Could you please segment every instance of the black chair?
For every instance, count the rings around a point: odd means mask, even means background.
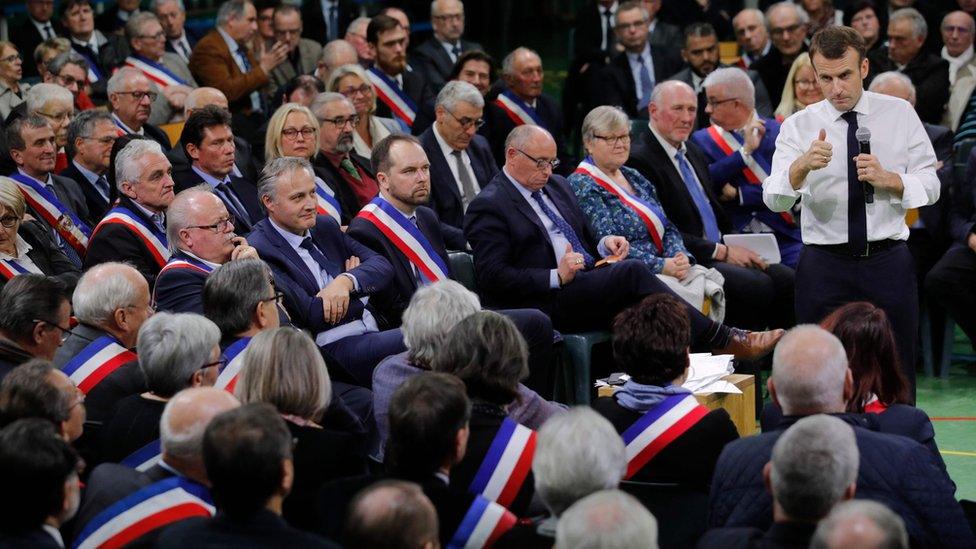
[[[622,481],[619,488],[638,499],[655,517],[658,527],[658,544],[661,549],[694,547],[707,528],[708,495],[703,492],[677,484],[649,483]]]

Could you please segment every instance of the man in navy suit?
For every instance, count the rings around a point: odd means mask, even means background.
[[[338,223],[329,216],[316,216],[317,203],[314,176],[310,163],[303,159],[286,157],[273,160],[267,164],[258,185],[258,193],[269,217],[259,222],[248,236],[250,242],[272,269],[278,282],[286,291],[286,305],[295,324],[316,334],[316,343],[334,360],[330,365],[338,366],[347,378],[367,388],[371,384],[372,370],[381,359],[405,350],[399,329],[379,331],[377,319],[368,303],[368,297],[388,287],[392,279],[392,268],[387,260],[340,231]]]
[[[430,204],[443,224],[446,243],[451,249],[465,249],[466,245],[462,231],[464,212],[467,206],[498,172],[488,141],[476,132],[483,123],[484,100],[480,92],[471,84],[461,81],[451,81],[439,92],[435,109],[436,122],[420,136],[420,141],[431,164],[431,191]]]
[[[565,179],[551,174],[556,162],[556,143],[548,132],[536,126],[524,125],[512,131],[506,143],[506,163],[503,169],[470,205],[465,217],[465,234],[474,251],[476,278],[486,305],[494,307],[532,307],[548,313],[557,329],[571,331],[607,329],[616,313],[648,295],[670,291],[638,260],[625,260],[630,244],[620,236],[609,235],[597,242]],[[745,358],[761,356],[771,350],[783,331],[748,333],[713,322],[688,305],[694,342]],[[597,259],[610,256],[621,259],[609,265],[596,266]]]
[[[464,4],[459,0],[437,0],[431,4],[431,22],[433,29],[433,36],[414,50],[413,54],[415,59],[414,66],[423,73],[433,91],[438,92],[448,80],[456,62],[463,52],[481,50],[481,45],[461,38],[464,32],[465,24]]]
[[[88,210],[88,220],[91,226],[97,224],[108,210],[113,197],[112,190],[107,178],[112,147],[118,135],[116,128],[107,112],[94,109],[80,112],[72,121],[68,129],[68,143],[66,147],[70,162],[60,175],[73,180],[83,192]]]
[[[183,0],[153,0],[151,7],[163,28],[166,38],[165,50],[178,55],[184,62],[189,63],[192,50],[199,38],[191,31],[185,27],[186,17]]]
[[[136,134],[143,135],[157,142],[166,152],[172,148],[168,135],[159,128],[148,123],[152,108],[152,104],[158,93],[153,88],[148,78],[140,70],[129,67],[122,67],[108,81],[107,90],[114,122],[122,134]]]

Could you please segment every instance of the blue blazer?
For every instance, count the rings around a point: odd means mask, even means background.
[[[276,282],[285,293],[285,304],[294,324],[317,333],[362,318],[364,306],[360,300],[351,298],[348,313],[336,324],[329,324],[324,317],[322,299],[315,295],[321,290],[312,274],[297,253],[270,223],[268,218],[257,223],[247,238],[249,244],[255,248],[274,273]],[[345,271],[344,263],[351,256],[357,256],[361,262],[360,266],[348,272],[357,278],[359,288],[350,297],[356,298],[379,292],[389,286],[393,276],[392,267],[386,259],[343,233],[332,217],[319,215],[314,226],[310,231],[313,242],[328,260],[324,268],[333,278]]]
[[[162,273],[156,280],[153,296],[155,305],[157,310],[177,313],[190,313],[203,314],[202,299],[203,286],[209,274],[190,268],[181,268],[177,269],[170,269]],[[170,261],[177,259],[196,262],[182,251],[177,251],[171,255]]]

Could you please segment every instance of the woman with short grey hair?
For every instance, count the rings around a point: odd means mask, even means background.
[[[213,322],[200,315],[188,313],[174,314],[161,312],[149,317],[139,330],[137,348],[139,367],[145,378],[147,391],[121,399],[114,408],[111,420],[104,425],[101,457],[108,461],[139,465],[133,461],[123,462],[128,458],[136,459],[147,444],[157,443],[159,438],[159,421],[167,401],[182,389],[200,386],[213,386],[221,369],[225,364],[220,351],[220,331]]]
[[[327,91],[340,93],[352,101],[356,111],[357,120],[354,135],[354,149],[356,153],[366,158],[370,158],[373,145],[391,134],[407,133],[404,127],[394,119],[375,116],[376,104],[376,95],[364,69],[356,64],[342,65],[331,72],[327,86]]]

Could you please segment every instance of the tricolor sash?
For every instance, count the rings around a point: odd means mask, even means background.
[[[515,516],[503,507],[480,496],[476,496],[471,506],[448,544],[446,549],[478,549],[491,546],[506,532],[514,526],[517,520]]]
[[[341,208],[340,204],[334,195],[334,191],[320,178],[316,176],[315,181],[316,185],[317,207],[317,213],[321,215],[328,215],[335,219],[341,226]]]
[[[510,91],[506,89],[499,94],[493,103],[503,110],[516,125],[536,125],[541,127],[545,126],[535,109],[523,101]]]
[[[142,488],[112,505],[92,519],[79,535],[72,547],[80,549],[98,548],[107,549],[121,547],[153,531],[178,521],[193,517],[212,517],[215,513],[215,508],[206,487],[184,477],[171,477]]]
[[[42,183],[17,171],[9,177],[16,181],[26,201],[34,211],[48,223],[79,255],[83,256],[87,248],[89,239],[92,233],[91,229],[84,223],[68,208]]]
[[[166,88],[172,85],[187,85],[187,83],[161,64],[138,55],[131,55],[125,59],[124,65],[130,67],[140,70],[149,79],[162,88]]]
[[[159,273],[160,277],[166,271],[177,269],[186,269],[195,271],[209,275],[213,270],[213,268],[206,264],[189,257],[183,258],[176,258],[174,257],[169,260]]]
[[[19,263],[15,260],[10,260],[0,259],[0,276],[4,277],[7,281],[18,275],[31,273],[31,271]]]
[[[400,87],[396,81],[384,74],[377,67],[372,67],[367,71],[367,75],[379,99],[390,108],[391,112],[409,126],[413,125],[418,108],[416,104]]]
[[[482,496],[505,507],[510,506],[521,488],[530,470],[536,444],[536,432],[519,424],[508,418],[505,418],[474,478],[469,488],[469,492]]]
[[[623,204],[632,209],[646,226],[652,241],[655,245],[659,254],[664,253],[663,237],[665,229],[664,219],[666,219],[664,213],[654,205],[631,194],[627,191],[590,161],[590,157],[586,157],[574,172],[589,176],[602,188],[618,198]]]
[[[93,237],[104,226],[108,224],[121,224],[135,234],[145,245],[161,268],[165,266],[170,256],[165,235],[156,228],[128,209],[121,206],[117,206],[108,212],[93,232]]]
[[[137,355],[120,344],[117,339],[109,335],[105,335],[88,344],[83,350],[64,365],[61,369],[77,386],[82,392],[86,394],[103,379],[123,365],[137,359]]]
[[[219,389],[224,389],[233,394],[242,365],[246,349],[251,339],[250,337],[243,337],[227,347],[223,352],[224,358],[228,361],[219,374],[214,386]]]
[[[120,464],[139,471],[146,471],[161,460],[161,439],[155,439],[122,460]]]
[[[360,211],[356,216],[371,223],[378,228],[411,263],[432,282],[447,279],[449,270],[443,259],[434,249],[425,235],[421,232],[417,226],[381,196],[377,196]]]
[[[91,57],[89,48],[75,44],[72,45],[75,52],[82,56],[87,63],[87,75],[89,84],[94,84],[103,78],[103,74],[99,71],[97,63],[95,59]]]
[[[625,479],[629,479],[646,465],[649,461],[669,444],[708,414],[709,410],[698,403],[693,394],[685,393],[668,397],[648,412],[621,434],[625,444],[628,463]]]

